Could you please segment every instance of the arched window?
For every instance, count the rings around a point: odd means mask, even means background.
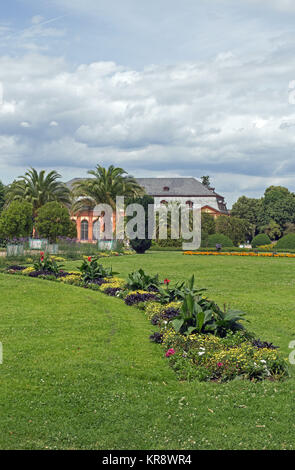
[[[193,208],[193,202],[191,201],[186,201],[186,205],[190,208]]]
[[[165,200],[163,200],[159,203],[162,205],[168,205],[168,202]]]
[[[87,220],[83,220],[81,223],[81,240],[88,240],[88,225],[89,225]]]

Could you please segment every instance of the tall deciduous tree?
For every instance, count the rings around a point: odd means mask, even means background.
[[[5,200],[5,188],[2,182],[0,180],[0,212],[1,212],[4,206]]]
[[[295,195],[286,188],[281,186],[271,186],[266,189],[262,203],[260,214],[259,221],[260,226],[262,227],[269,224],[272,219],[275,222],[280,226],[280,230],[283,231],[287,223],[295,223]]]
[[[233,242],[236,245],[246,241],[251,231],[251,224],[246,220],[231,216],[232,217],[225,216],[221,216],[217,218],[216,225],[216,232],[228,236]]]
[[[231,211],[231,215],[247,221],[252,225],[252,239],[257,231],[258,231],[259,221],[261,213],[262,203],[262,199],[249,198],[245,196],[241,196],[233,206]]]
[[[56,242],[57,237],[62,236],[68,236],[72,229],[72,225],[70,217],[69,212],[65,207],[58,203],[53,201],[46,204],[39,209],[35,224],[37,232],[40,236],[48,239],[52,242]]]
[[[201,225],[202,231],[203,231],[209,235],[216,233],[216,224],[215,220],[213,216],[207,213],[203,212],[201,215]]]
[[[26,201],[32,204],[33,208],[33,216],[35,218],[40,207],[49,202],[55,201],[65,205],[70,205],[71,201],[70,196],[70,191],[65,184],[60,181],[61,176],[55,170],[51,171],[46,175],[45,169],[38,173],[34,168],[30,168],[25,174],[11,184],[7,192],[7,197],[8,203],[17,200],[22,201]]]
[[[10,205],[3,210],[0,217],[0,239],[9,239],[22,237],[26,237],[31,235],[33,227],[33,221],[32,217],[33,213],[33,209],[31,204],[25,201],[13,201]]]
[[[271,240],[278,240],[280,237],[282,233],[280,227],[279,223],[278,225],[274,220],[271,220],[267,225],[261,228],[261,231],[268,235]]]

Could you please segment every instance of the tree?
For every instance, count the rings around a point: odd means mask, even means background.
[[[115,230],[116,212],[116,196],[123,196],[129,198],[135,198],[144,194],[144,190],[137,182],[134,177],[128,175],[124,169],[110,165],[107,169],[97,164],[95,170],[90,170],[87,172],[95,178],[89,178],[75,182],[73,186],[73,194],[76,200],[72,207],[72,211],[76,212],[84,208],[85,206],[92,209],[99,204],[109,204],[113,211],[113,230]]]
[[[136,198],[131,201],[129,199],[128,203],[129,202],[135,203],[140,205],[144,208],[145,212],[145,237],[144,239],[140,239],[136,238],[132,240],[130,240],[130,244],[133,249],[139,254],[144,254],[151,246],[152,241],[148,237],[148,208],[149,204],[154,204],[154,198],[150,196],[146,195],[142,197]],[[127,221],[128,221],[133,218],[130,216],[131,217],[127,217]]]
[[[295,223],[291,223],[289,222],[285,224],[284,236],[285,235],[286,235],[290,233],[294,233],[295,231]]]
[[[209,189],[210,187],[210,176],[206,175],[208,176],[202,176],[201,179],[201,183]]]
[[[75,182],[73,186],[73,193],[75,197],[80,199],[76,201],[73,207],[78,210],[86,206],[93,208],[98,204],[102,203],[109,204],[115,212],[116,208],[116,196],[133,197],[144,195],[144,190],[143,189],[132,176],[128,176],[125,170],[121,168],[112,165],[107,168],[97,165],[95,170],[90,170],[87,172],[95,178],[89,178]]]
[[[202,212],[201,217],[201,225],[202,231],[203,231],[209,235],[216,233],[216,223],[214,217],[208,213]]]
[[[68,237],[72,239],[76,239],[77,237],[77,226],[75,221],[73,220],[71,220],[71,222],[68,234],[67,235]]]
[[[271,186],[266,189],[264,196],[262,200],[262,204],[259,217],[259,224],[261,228],[269,224],[272,220],[277,223],[280,227],[281,233],[284,229],[286,223],[295,223],[295,195],[288,190],[287,188],[279,186]]]
[[[247,220],[236,217],[221,216],[217,218],[216,225],[216,232],[225,235],[231,239],[236,246],[243,242],[245,242],[251,231],[251,224]]]
[[[33,227],[33,209],[32,204],[25,201],[22,202],[18,201],[13,201],[10,205],[3,210],[0,216],[0,239],[10,239],[14,238],[27,237],[31,235]]]
[[[45,176],[45,170],[40,171],[39,174],[34,168],[30,168],[25,174],[11,184],[8,189],[7,194],[8,203],[17,200],[22,201],[24,200],[32,204],[33,208],[33,217],[35,218],[39,209],[48,202],[55,201],[68,206],[71,202],[70,197],[70,191],[65,184],[58,180],[62,177],[55,171],[51,171]]]
[[[271,220],[269,224],[263,227],[262,228],[261,230],[268,235],[271,240],[278,240],[280,237],[282,233],[280,227],[279,223],[278,225],[274,220]]]
[[[52,242],[56,242],[58,236],[68,236],[72,229],[72,222],[68,210],[58,202],[48,202],[39,209],[35,223],[36,229],[40,237],[49,239],[51,243]]]
[[[1,181],[0,182],[0,214],[2,210],[5,202],[5,187]]]
[[[231,211],[231,215],[238,218],[246,220],[252,225],[251,238],[253,238],[258,228],[261,211],[262,203],[262,199],[249,198],[245,196],[241,196],[233,206]]]

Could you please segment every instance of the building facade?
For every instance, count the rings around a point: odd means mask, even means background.
[[[226,205],[224,197],[215,192],[215,188],[209,188],[205,186],[200,182],[194,178],[136,178],[137,182],[144,188],[146,193],[154,198],[156,211],[162,204],[168,204],[174,202],[187,205],[188,207],[193,208],[195,204],[201,205],[202,211],[211,215],[215,218],[224,215],[229,215]],[[72,219],[76,221],[77,227],[77,236],[80,241],[96,242],[99,238],[104,229],[102,220],[91,210],[85,209],[72,216]],[[78,179],[68,181],[67,186],[71,188],[72,184]]]

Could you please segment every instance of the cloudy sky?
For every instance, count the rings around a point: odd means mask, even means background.
[[[269,184],[282,184],[295,192],[295,2],[290,0],[150,0],[11,0],[2,4],[0,24],[0,178],[6,184],[30,167],[59,170],[65,180],[84,175],[97,164],[122,166],[135,176],[210,176],[218,192],[225,195],[229,206],[242,194],[252,197],[261,196]]]

